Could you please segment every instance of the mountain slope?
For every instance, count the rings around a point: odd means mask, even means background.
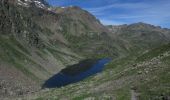
[[[55,37],[60,37],[60,40],[62,40],[62,43],[69,47],[75,52],[76,52],[80,55],[88,57],[98,53],[103,54],[107,53],[106,52],[101,46],[106,46],[106,50],[108,47],[112,47],[112,44],[109,43],[111,40],[109,36],[108,35],[109,32],[107,28],[100,23],[95,17],[86,11],[81,9],[81,8],[74,6],[70,7],[68,7],[62,8],[63,7],[51,8],[53,9],[49,12],[35,12],[35,16],[33,18],[37,24],[39,24],[42,28],[46,28],[50,30],[52,30],[50,31],[56,34],[52,35],[52,40]],[[60,41],[56,41],[56,43],[58,42]]]
[[[170,75],[169,71],[170,69],[169,65],[170,59],[170,44],[167,44],[155,49],[151,50],[146,53],[142,54],[139,56],[131,56],[123,58],[118,60],[114,60],[109,64],[107,66],[103,72],[94,76],[91,77],[81,82],[66,86],[62,88],[48,90],[46,91],[42,91],[34,96],[32,95],[27,96],[33,99],[66,99],[76,100],[93,99],[98,100],[99,99],[119,100],[168,100],[170,92],[169,90],[170,86],[170,81],[168,76]]]
[[[13,84],[13,85],[9,86],[12,88],[5,88],[4,84],[1,84],[3,89],[0,90],[5,91],[4,89],[8,89],[6,90],[12,92],[15,91],[11,95],[19,95],[14,88],[18,84],[14,81],[18,81],[21,82],[21,85],[16,87],[23,88],[22,83],[28,83],[27,78],[33,82],[38,83],[38,85],[42,81],[47,79],[52,75],[56,73],[66,66],[66,65],[75,63],[82,58],[73,52],[68,47],[64,45],[61,40],[55,38],[55,40],[61,41],[56,44],[51,42],[51,38],[54,33],[53,33],[47,29],[41,28],[40,25],[36,24],[32,18],[31,19],[31,15],[35,12],[32,12],[32,10],[36,11],[46,11],[46,9],[37,8],[37,7],[33,5],[34,8],[32,9],[18,5],[10,1],[0,1],[0,7],[1,5],[0,12],[0,23],[1,21],[0,28],[0,61],[4,63],[1,66],[0,64],[1,70],[7,70],[6,66],[14,67],[14,72],[12,73],[18,73],[17,77],[18,76],[22,76],[26,78],[26,79],[18,77],[19,78],[15,77],[10,79],[4,77],[12,77],[13,74],[5,74],[11,72],[9,69],[0,76],[6,83]],[[6,93],[1,93],[3,94],[10,95],[10,93],[8,92]],[[19,92],[22,92],[22,89],[20,89]],[[27,84],[27,88],[28,86],[29,88],[29,84]],[[26,90],[26,86],[24,87]]]
[[[129,25],[112,26],[107,26],[110,31],[111,31],[114,36],[118,37],[129,45],[129,47],[128,48],[134,51],[137,50],[137,51],[141,50],[145,50],[157,47],[161,45],[169,42],[170,40],[170,30],[168,29],[164,29],[160,27],[155,26],[148,24],[140,22],[138,23],[136,23]]]
[[[103,54],[109,54],[108,52],[103,50],[109,50],[108,45],[106,45],[106,49],[101,45],[109,44],[111,46],[109,38],[107,34],[108,30],[92,15],[85,11],[77,7],[65,8],[64,12],[59,12],[57,8],[51,8],[45,3],[38,0],[2,0],[0,3],[1,8],[0,9],[0,62],[2,62],[0,69],[2,70],[0,78],[0,85],[1,89],[0,96],[16,96],[21,95],[35,91],[40,88],[42,83],[51,76],[55,74],[68,65],[71,65],[87,57],[91,57],[96,54],[97,48],[101,48],[101,51],[103,51]],[[78,45],[83,43],[86,41],[85,45],[81,45],[80,47],[83,51],[80,51]],[[44,5],[44,7],[39,6],[38,4]],[[70,19],[70,23],[66,22]],[[14,74],[10,74],[12,70]],[[98,44],[96,48],[93,47]],[[75,26],[71,24],[77,24]],[[18,87],[18,90],[14,89]],[[72,17],[68,16],[71,14]],[[74,15],[75,12],[78,13]],[[97,54],[100,55],[100,52]],[[91,50],[90,52],[87,50]],[[113,53],[114,55],[117,53]],[[12,68],[8,68],[8,66]],[[18,82],[20,83],[18,86]],[[83,56],[86,55],[86,57]]]

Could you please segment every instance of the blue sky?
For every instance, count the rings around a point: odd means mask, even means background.
[[[129,24],[139,22],[143,22],[151,24],[158,25],[163,27],[170,28],[170,0],[47,0],[51,5],[56,6],[70,6],[72,5],[79,6],[84,9],[90,12],[98,18],[103,24],[107,25],[111,25]]]

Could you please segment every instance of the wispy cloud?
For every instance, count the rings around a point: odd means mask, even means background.
[[[106,10],[119,8],[120,10],[120,8],[123,9],[140,9],[144,8],[142,9],[149,7],[149,5],[144,3],[116,3],[108,5],[95,8],[87,8],[87,10],[93,13],[98,12],[105,11]]]
[[[61,5],[60,4],[63,6],[74,5],[80,6],[87,10],[97,17],[99,19],[100,19],[103,24],[127,24],[137,22],[146,22],[152,24],[158,25],[162,25],[164,27],[170,27],[170,12],[169,14],[170,6],[170,0],[55,0],[57,1],[57,5]],[[52,1],[53,1],[54,4],[54,0],[49,0]]]
[[[95,15],[99,18],[101,18],[103,23],[106,24],[113,24],[130,23],[137,22],[141,21],[149,23],[158,25],[162,25],[166,23],[166,24],[170,24],[170,15],[169,11],[170,7],[170,1],[168,1],[164,0],[166,1],[157,2],[153,2],[150,4],[146,3],[148,2],[132,3],[119,3],[111,4],[106,6],[94,8],[88,8],[87,10],[94,14]],[[168,28],[169,25],[167,25]]]

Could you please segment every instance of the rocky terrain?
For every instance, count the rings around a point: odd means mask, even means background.
[[[113,26],[115,25],[103,26],[97,18],[88,12],[76,6],[64,7],[51,7],[45,0],[1,0],[0,3],[0,99],[39,99],[37,100],[46,99],[64,99],[68,100],[73,99],[77,100],[84,99],[105,99],[114,100],[112,99],[121,100],[135,99],[146,100],[150,99],[157,100],[168,100],[170,93],[170,89],[169,71],[169,58],[170,54],[169,52],[170,30],[144,23],[138,23],[127,25]],[[73,65],[84,59],[91,59],[102,58],[105,57],[110,57],[114,60],[107,65],[104,71],[79,83],[69,85],[65,87],[53,89],[48,89],[42,90],[41,87],[45,80],[52,76],[67,66]]]

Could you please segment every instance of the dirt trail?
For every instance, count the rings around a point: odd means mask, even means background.
[[[131,100],[139,100],[139,92],[138,94],[135,90],[131,90]]]

